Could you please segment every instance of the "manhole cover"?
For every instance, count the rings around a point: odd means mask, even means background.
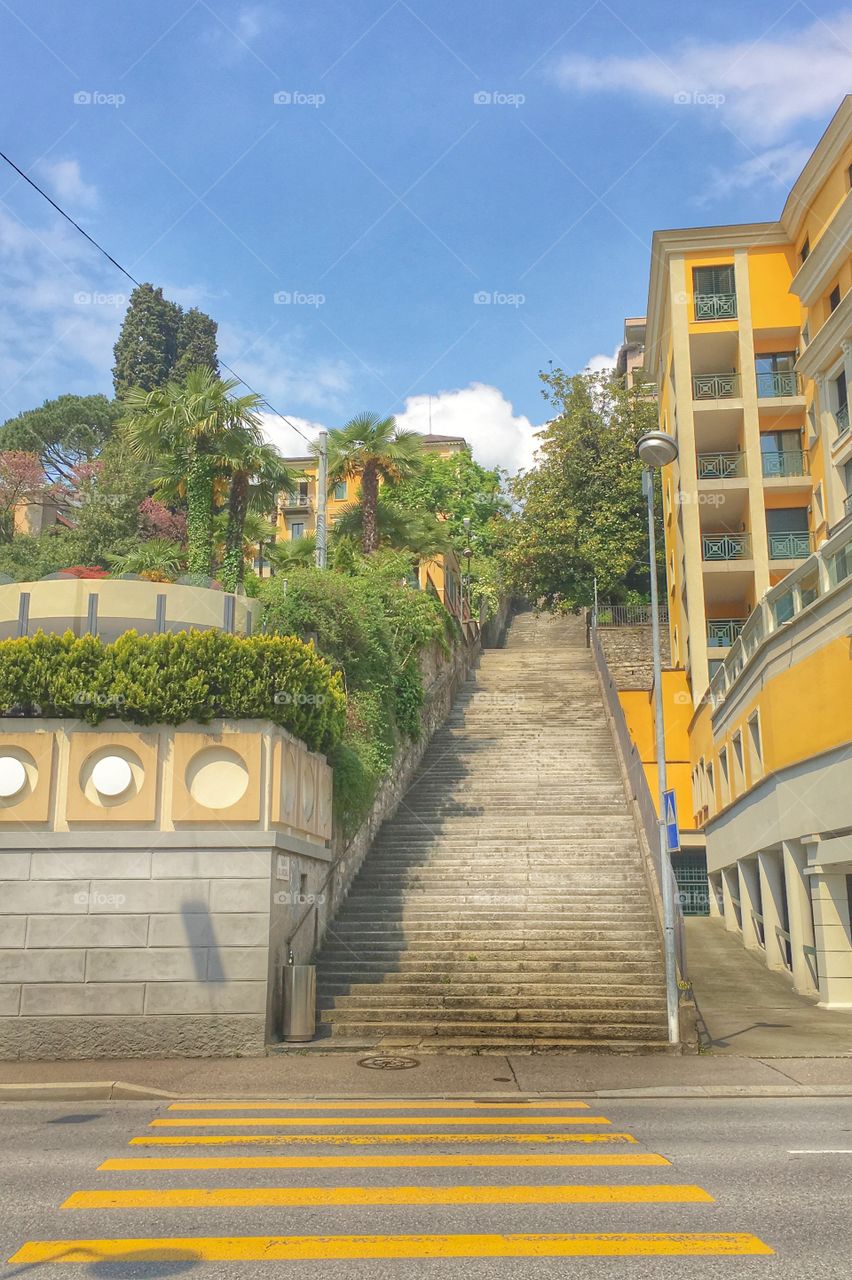
[[[405,1070],[420,1066],[419,1060],[408,1057],[389,1055],[375,1055],[359,1060],[358,1065],[364,1068],[382,1070]]]

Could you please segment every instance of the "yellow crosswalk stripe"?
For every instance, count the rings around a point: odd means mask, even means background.
[[[284,1127],[375,1127],[390,1126],[467,1125],[498,1126],[502,1124],[538,1125],[609,1124],[609,1120],[600,1116],[550,1116],[473,1117],[469,1116],[414,1117],[366,1117],[360,1116],[304,1118],[300,1117],[261,1116],[253,1117],[158,1118],[151,1121],[149,1127],[199,1127],[203,1126]]]
[[[238,1101],[176,1102],[169,1105],[168,1111],[263,1110],[279,1110],[286,1111],[305,1110],[320,1111],[341,1109],[348,1110],[417,1110],[522,1109],[589,1109],[589,1104],[583,1101],[547,1099],[499,1102],[482,1099],[450,1099],[432,1100],[415,1098],[408,1100],[364,1100],[318,1101]]]
[[[774,1251],[756,1236],[745,1233],[580,1233],[539,1235],[419,1235],[192,1237],[29,1241],[9,1259],[10,1264],[63,1263],[89,1263],[116,1260],[150,1263],[164,1261],[301,1261],[318,1260],[519,1257],[715,1256],[771,1255]]]
[[[132,1138],[128,1145],[161,1145],[184,1146],[211,1145],[244,1145],[261,1143],[265,1145],[382,1145],[445,1143],[449,1144],[550,1143],[636,1142],[635,1138],[628,1134],[607,1132],[595,1134],[550,1133],[542,1134],[525,1133],[451,1134],[312,1134],[286,1135],[260,1134],[174,1135],[147,1135]]]
[[[505,1186],[471,1185],[439,1187],[419,1186],[385,1187],[324,1187],[290,1188],[282,1187],[89,1190],[75,1192],[61,1205],[63,1209],[129,1209],[286,1207],[291,1208],[342,1207],[516,1205],[713,1203],[713,1197],[695,1185],[643,1184],[639,1185],[525,1185]]]
[[[482,1155],[469,1153],[464,1155],[338,1156],[183,1157],[138,1157],[107,1159],[98,1167],[98,1171],[140,1171],[337,1168],[346,1169],[391,1168],[602,1167],[668,1166],[671,1162],[661,1155],[652,1153],[595,1154],[496,1154]]]

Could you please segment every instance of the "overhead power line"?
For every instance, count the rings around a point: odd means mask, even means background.
[[[140,282],[96,240],[23,170],[8,157],[4,152],[0,151],[0,157],[27,183],[37,192],[99,252],[120,272],[136,286],[140,288]],[[268,399],[256,390],[232,368],[220,359],[219,364],[251,392],[261,397],[261,401],[276,416],[282,419],[303,439],[312,447],[314,442],[285,415],[275,408]]]

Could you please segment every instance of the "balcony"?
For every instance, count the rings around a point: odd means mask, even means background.
[[[718,453],[699,454],[697,460],[697,475],[699,480],[723,480],[745,476],[745,455],[741,452],[724,452]]]
[[[809,474],[809,462],[808,455],[801,450],[784,450],[780,451],[763,451],[762,456],[762,466],[763,476],[767,478],[775,478],[798,477]]]
[[[812,549],[812,536],[810,532],[804,531],[800,532],[784,532],[768,533],[769,560],[781,560],[804,559],[809,555]]]
[[[723,292],[714,294],[700,293],[694,294],[694,315],[696,321],[711,321],[737,319],[736,293]]]
[[[705,374],[697,374],[692,376],[693,400],[711,400],[733,398],[740,396],[740,384],[739,375],[735,372],[729,373]]]
[[[283,495],[281,501],[281,507],[283,511],[302,510],[310,509],[312,503],[310,496],[304,493],[290,493]]]
[[[852,492],[844,499],[844,516],[848,516],[852,515]]]
[[[834,414],[837,427],[838,438],[842,437],[849,431],[850,421],[848,403],[840,406]]]
[[[726,534],[703,534],[702,539],[702,555],[704,560],[712,562],[745,560],[751,558],[751,542],[750,535],[746,533],[728,533]]]
[[[707,619],[707,645],[711,648],[728,648],[733,645],[740,634],[747,618],[733,618],[723,619]]]
[[[802,387],[800,375],[793,371],[766,371],[756,373],[758,399],[778,398],[802,395]]]

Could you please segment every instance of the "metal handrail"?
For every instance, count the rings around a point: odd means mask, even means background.
[[[756,375],[757,387],[757,394],[759,398],[774,398],[795,396],[801,394],[801,384],[800,375],[794,371],[758,371]]]
[[[740,393],[740,381],[738,372],[693,374],[692,378],[693,400],[732,398],[738,397]]]
[[[658,815],[650,790],[642,761],[629,732],[614,680],[611,674],[592,618],[592,625],[589,630],[589,642],[598,672],[611,725],[619,745],[624,762],[631,796],[635,803],[649,849],[657,886],[662,898],[662,873]],[[679,980],[684,981],[686,977],[686,959],[684,921],[676,878],[672,870],[671,876],[675,918],[675,939]]]
[[[838,408],[834,415],[837,428],[838,438],[844,435],[849,431],[850,425],[850,419],[848,403],[845,403]]]
[[[734,534],[702,534],[702,555],[704,560],[713,561],[724,561],[750,558],[750,535],[746,533]]]
[[[747,619],[743,618],[729,618],[725,619],[707,619],[707,644],[711,647],[728,647],[732,646],[741,633]]]
[[[697,458],[697,476],[699,480],[726,479],[733,477],[742,477],[745,473],[745,454],[741,451],[724,452],[699,454]]]
[[[768,534],[769,559],[806,559],[812,549],[812,535],[808,532],[802,531],[800,532],[774,532]]]
[[[646,604],[611,604],[603,602],[598,602],[595,618],[597,627],[612,627],[650,625],[651,621],[651,606]],[[661,606],[659,611],[661,624],[668,624],[668,606]]]
[[[721,293],[695,293],[693,297],[694,305],[695,321],[708,320],[733,319],[737,318],[737,307],[736,294],[731,292]]]
[[[762,468],[763,476],[769,478],[796,476],[803,476],[809,473],[809,457],[802,449],[788,449],[787,450],[763,451],[762,456]]]

